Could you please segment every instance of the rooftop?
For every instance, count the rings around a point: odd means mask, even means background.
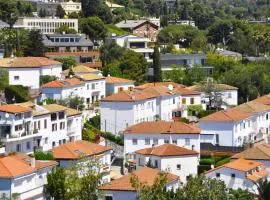
[[[84,84],[84,82],[76,78],[68,78],[64,80],[55,80],[47,83],[43,85],[42,84],[42,88],[67,88],[80,85]]]
[[[259,103],[266,105],[270,105],[270,95],[268,94],[269,95],[265,95],[257,98],[252,101]]]
[[[206,54],[176,54],[169,53],[165,54],[161,54],[160,57],[161,60],[169,60],[184,59],[192,59],[196,58],[201,59],[206,59]]]
[[[237,109],[241,111],[246,112],[252,113],[261,112],[270,111],[270,107],[269,105],[265,105],[260,103],[258,103],[255,101],[249,101],[249,102],[241,104],[235,107],[235,109]]]
[[[86,65],[78,65],[74,67],[72,67],[72,71],[75,73],[97,73],[101,71],[85,66]],[[71,69],[67,69],[61,72],[64,74],[68,74],[70,70]]]
[[[225,84],[212,84],[213,89],[218,91],[231,90],[238,90],[238,88],[236,87]],[[201,85],[194,85],[186,88],[189,89],[193,91],[197,91],[202,92],[204,91],[205,87]]]
[[[57,61],[48,59],[49,58],[43,57],[16,57],[14,58],[4,58],[0,59],[0,68],[35,68],[49,66],[57,65],[61,65],[61,63]]]
[[[68,57],[72,56],[77,57],[83,56],[81,57],[89,57],[98,56],[100,55],[99,51],[89,51],[87,52],[47,52],[46,51],[45,56],[50,58],[51,57]]]
[[[90,73],[88,74],[83,74],[79,76],[82,80],[86,81],[97,80],[104,79],[106,78],[100,75]]]
[[[158,26],[146,20],[124,20],[114,25],[120,28],[126,28],[133,29],[147,22],[150,23],[157,28],[158,28]]]
[[[21,105],[9,104],[7,105],[2,105],[0,106],[0,110],[1,112],[14,113],[20,113],[27,112],[31,111],[31,108],[22,106]]]
[[[0,158],[0,177],[3,178],[13,178],[33,173],[34,172],[43,168],[52,167],[56,166],[58,164],[54,161],[35,161],[35,166],[31,166],[31,157],[25,154],[21,154],[17,153],[17,154]]]
[[[67,143],[57,147],[54,147],[52,151],[54,158],[58,159],[67,160],[77,159],[85,156],[89,156],[98,155],[111,150],[111,148],[107,147],[97,144],[82,140],[78,141]]]
[[[124,134],[171,134],[200,134],[200,130],[198,127],[188,124],[181,122],[158,121],[157,121],[152,121],[154,122],[144,122],[128,127],[124,132]]]
[[[270,144],[268,144],[264,143],[247,149],[231,157],[234,158],[242,158],[250,160],[269,160],[270,162]]]
[[[107,190],[126,191],[135,191],[135,188],[133,188],[131,183],[130,180],[132,176],[132,174],[128,174],[120,178],[114,180],[99,187],[100,190]],[[153,185],[156,178],[161,172],[160,170],[149,168],[140,168],[140,169],[134,172],[133,174],[137,176],[140,182],[150,186]],[[169,183],[179,180],[179,177],[175,175],[169,173],[168,172],[166,177]]]
[[[147,148],[135,151],[136,154],[147,155],[152,155],[161,157],[172,156],[182,156],[191,155],[195,155],[199,154],[198,152],[181,147],[178,146],[173,144],[163,144],[163,145],[151,147],[152,148]]]
[[[110,76],[107,76],[106,79],[106,84],[110,84],[121,83],[134,83],[134,81],[132,80],[122,78]]]

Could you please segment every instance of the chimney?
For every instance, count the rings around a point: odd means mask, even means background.
[[[35,158],[33,157],[31,158],[30,159],[30,166],[34,168],[35,168]]]

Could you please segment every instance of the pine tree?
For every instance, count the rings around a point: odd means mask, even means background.
[[[158,45],[156,45],[154,49],[153,58],[153,62],[154,78],[154,82],[161,82],[162,80],[162,73],[160,59],[160,54]]]
[[[57,6],[56,12],[56,16],[60,18],[64,18],[65,14],[66,15],[65,11],[60,4]]]
[[[34,30],[34,29],[30,31],[28,35],[28,40],[27,47],[25,51],[25,56],[36,56],[36,57],[40,56],[44,56],[44,51],[45,51],[43,42],[43,38],[40,30]]]
[[[84,17],[93,16],[98,16],[99,10],[102,6],[103,2],[102,0],[82,0],[82,13]]]

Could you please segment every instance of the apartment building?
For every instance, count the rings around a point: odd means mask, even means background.
[[[140,86],[136,88],[131,91],[122,91],[102,99],[100,107],[101,113],[101,131],[108,131],[117,134],[119,134],[129,126],[136,124],[141,122],[148,121],[162,120],[169,121],[173,119],[173,117],[187,117],[187,105],[200,105],[201,102],[200,97],[200,93],[194,92],[186,89],[179,86],[168,83],[157,83],[157,85],[148,84]]]
[[[53,147],[52,153],[54,157],[58,162],[60,167],[64,167],[65,168],[74,166],[78,164],[84,163],[92,166],[97,165],[95,166],[99,168],[99,173],[102,173],[102,183],[106,183],[111,181],[110,173],[111,169],[111,160],[112,148],[93,143],[86,141],[82,140],[78,140],[80,141],[70,142],[54,148]],[[84,169],[80,169],[80,164],[78,169],[82,171]]]
[[[191,150],[178,146],[174,144],[164,144],[159,146],[155,146],[135,151],[136,159],[136,170],[137,170],[145,166],[148,166],[177,175],[177,176],[181,177],[181,182],[185,183],[190,176],[197,176],[197,167],[199,163],[199,153],[193,150]]]
[[[46,198],[44,191],[44,187],[47,183],[47,176],[50,171],[58,164],[54,161],[38,161],[33,158],[23,154],[18,153],[14,155],[4,156],[0,158],[1,171],[0,174],[0,197],[4,199],[8,198],[9,199],[13,199],[12,195],[19,196],[15,199],[31,199],[42,200]]]
[[[124,152],[127,159],[136,159],[135,152],[142,149],[150,148],[154,146],[157,146],[165,144],[173,144],[194,151],[200,152],[200,130],[198,127],[188,124],[180,122],[153,121],[155,122],[143,122],[129,127],[123,132],[124,136]]]
[[[260,162],[253,161],[251,160],[246,160],[241,158],[225,164],[219,167],[213,169],[207,172],[206,173],[206,177],[219,179],[220,180],[224,181],[225,185],[229,188],[235,189],[236,190],[239,188],[243,190],[248,190],[248,191],[253,193],[258,194],[257,186],[256,183],[257,183],[262,179],[267,179],[268,175],[269,175],[266,169],[265,165],[264,165]]]
[[[47,34],[43,35],[43,43],[47,50],[45,51],[54,52],[87,52],[92,50],[94,45],[92,41],[91,40],[87,38],[85,34],[67,34],[63,33],[61,34]]]
[[[40,85],[40,76],[48,75],[50,76],[54,76],[58,78],[60,78],[61,77],[62,65],[60,62],[43,57],[17,57],[13,58],[6,58],[0,59],[0,69],[8,70],[9,85],[22,85],[30,88],[31,89],[38,89]]]
[[[49,151],[55,146],[58,146],[69,141],[81,140],[82,122],[82,114],[76,110],[54,104],[41,106],[35,105],[29,101],[28,103],[4,105],[0,106],[0,133],[1,139],[4,143],[6,153],[7,152],[13,152],[32,153],[36,150]]]
[[[77,33],[78,31],[78,19],[62,19],[54,17],[49,18],[49,17],[44,18],[34,17],[20,17],[16,22],[14,25],[14,28],[36,29],[40,29],[43,34],[54,34],[59,27],[63,25],[64,25],[68,26],[70,29],[74,29]]]

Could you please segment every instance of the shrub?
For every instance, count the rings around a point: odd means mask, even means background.
[[[198,174],[200,174],[211,169],[211,166],[209,165],[199,165],[198,168]]]
[[[52,154],[50,153],[48,153],[40,151],[36,151],[35,153],[34,151],[34,156],[36,160],[54,160],[54,158]]]
[[[211,158],[213,157],[210,155],[201,155],[200,157],[202,158],[200,159]]]
[[[201,159],[200,161],[200,165],[210,165],[215,164],[215,163],[214,159],[210,158],[208,159]]]
[[[89,119],[89,123],[94,127],[98,129],[100,129],[100,115],[97,115]]]
[[[215,167],[217,167],[225,164],[231,161],[229,160],[232,158],[228,157],[224,159],[219,161],[215,164]]]

